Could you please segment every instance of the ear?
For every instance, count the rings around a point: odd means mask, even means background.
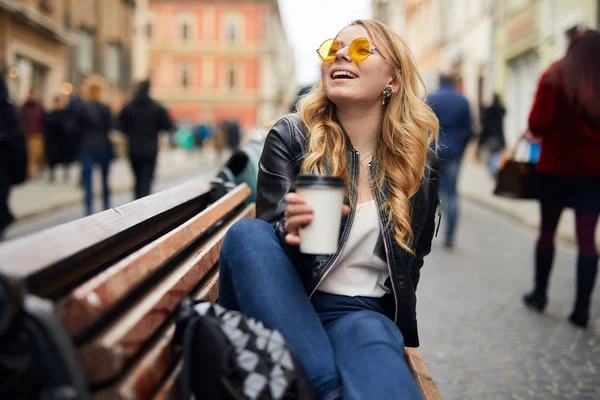
[[[392,87],[392,93],[396,93],[399,89],[400,85],[400,81],[398,76],[397,74],[393,74],[389,79],[386,85],[387,86],[388,85]]]

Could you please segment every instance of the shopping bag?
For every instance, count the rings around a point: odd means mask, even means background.
[[[522,137],[517,144],[512,152],[502,164],[498,174],[494,194],[498,196],[519,199],[535,199],[539,198],[539,178],[536,169],[536,163],[538,158],[539,152],[532,144]]]
[[[539,195],[539,182],[535,163],[507,160],[499,171],[494,194],[499,196],[518,199],[537,199]]]

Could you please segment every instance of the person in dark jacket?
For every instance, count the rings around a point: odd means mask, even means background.
[[[525,304],[539,311],[543,311],[547,302],[547,289],[554,256],[554,237],[563,210],[568,207],[575,211],[578,248],[575,303],[569,321],[579,327],[587,327],[590,315],[591,298],[598,271],[598,252],[595,241],[595,234],[600,212],[600,103],[598,97],[600,90],[600,33],[596,31],[575,32],[566,55],[547,69],[540,78],[534,103],[529,118],[529,129],[534,138],[541,140],[541,150],[537,168],[540,178],[541,225],[535,252],[535,278],[533,291],[524,296]]]
[[[402,399],[422,399],[406,361],[403,348],[419,346],[416,310],[416,289],[425,257],[430,251],[435,229],[439,187],[439,165],[436,154],[428,147],[437,138],[438,120],[424,100],[418,98],[421,79],[409,50],[400,37],[380,22],[369,20],[357,20],[321,46],[321,82],[300,101],[297,114],[280,119],[268,133],[260,160],[257,186],[256,219],[246,219],[236,223],[228,231],[221,249],[219,268],[219,301],[225,308],[236,309],[279,330],[286,339],[313,385],[317,399],[386,399],[401,394]],[[300,253],[299,228],[313,221],[313,210],[293,188],[300,174],[330,175],[342,178],[346,191],[338,245],[334,254],[312,255]]]
[[[28,155],[29,162],[28,173],[30,177],[35,177],[45,162],[44,137],[43,138],[44,127],[45,109],[38,97],[37,91],[31,88],[28,98],[22,106],[20,112],[20,116],[23,126],[24,133],[27,141]]]
[[[135,177],[135,198],[139,199],[150,194],[155,171],[158,152],[158,138],[160,132],[173,130],[173,125],[166,109],[150,97],[150,81],[145,81],[140,84],[133,100],[123,108],[119,118],[121,130],[126,134],[129,140],[129,157]]]
[[[70,145],[67,150],[67,155],[70,160],[74,160],[79,154],[81,141],[81,128],[78,124],[85,112],[85,103],[82,97],[85,92],[85,88],[86,76],[81,76],[78,88],[71,94],[69,101],[64,111],[66,129],[69,140],[68,141]]]
[[[495,92],[491,105],[483,110],[482,123],[482,130],[479,139],[477,150],[478,156],[481,156],[482,151],[486,150],[488,159],[486,162],[489,171],[494,174],[497,170],[500,156],[505,147],[505,141],[503,125],[503,120],[506,113],[506,110],[501,101],[499,95]]]
[[[241,128],[239,124],[236,120],[231,119],[224,122],[227,139],[227,143],[229,150],[234,151],[240,147],[242,138],[242,132]]]
[[[72,160],[70,154],[70,148],[72,145],[67,131],[65,111],[62,105],[62,100],[60,96],[55,96],[53,100],[53,106],[52,111],[46,114],[44,122],[44,138],[46,153],[49,169],[49,181],[54,182],[56,166],[63,165],[64,169],[64,180],[68,182],[70,164]]]
[[[471,114],[468,100],[455,89],[454,78],[448,74],[443,74],[440,78],[440,89],[430,95],[428,101],[431,107],[438,117],[440,126],[440,137],[438,151],[441,163],[441,178],[440,189],[446,212],[446,235],[444,244],[446,248],[453,248],[459,211],[457,188],[461,162],[467,145],[473,134]]]
[[[0,74],[0,239],[2,238],[5,231],[14,220],[8,204],[11,187],[17,175],[22,175],[23,179],[27,172],[27,153],[25,149],[25,141],[23,137],[23,133],[17,110],[9,101],[9,95],[3,74]],[[22,141],[22,151],[21,156],[25,159],[14,159],[19,156],[15,150],[15,141]]]
[[[112,116],[110,108],[101,102],[102,93],[102,89],[100,85],[96,83],[91,83],[88,88],[89,92],[87,102],[85,102],[77,124],[81,132],[81,149],[82,177],[85,194],[85,205],[87,215],[93,214],[94,210],[93,177],[93,166],[99,165],[102,172],[103,203],[104,209],[110,209],[110,195],[109,178],[110,166],[113,155],[112,145],[109,136],[112,126]]]

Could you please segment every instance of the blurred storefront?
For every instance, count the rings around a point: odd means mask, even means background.
[[[540,75],[546,67],[564,55],[568,45],[567,31],[575,27],[580,26],[593,28],[597,25],[598,3],[593,0],[497,0],[497,20],[495,37],[494,66],[494,89],[503,95],[506,104],[505,133],[508,145],[514,144],[527,128],[527,121]]]
[[[436,90],[440,71],[453,72],[458,79],[458,87],[470,101],[475,124],[478,124],[481,107],[490,103],[493,93],[500,94],[506,106],[505,133],[508,144],[512,146],[527,129],[527,120],[541,72],[551,63],[564,55],[568,45],[567,32],[574,27],[581,26],[593,28],[598,26],[600,17],[600,0],[373,0],[373,14],[375,18],[389,25],[406,40],[414,54],[429,91]]]
[[[115,110],[119,108],[131,86],[131,63],[132,27],[135,4],[133,0],[0,0],[0,64],[10,69],[9,84],[13,100],[17,105],[22,103],[30,89],[36,89],[45,105],[49,105],[53,97],[61,93],[68,94],[84,75],[93,75],[106,85],[106,99]]]
[[[147,74],[153,79],[153,95],[169,108],[174,119],[181,123],[217,123],[225,119],[237,119],[245,131],[279,116],[295,93],[294,62],[293,54],[282,25],[277,0],[195,1],[174,0],[170,1],[150,0],[145,24],[150,56]]]
[[[68,48],[76,43],[76,34],[62,24],[62,4],[53,4],[48,1],[30,1],[0,0],[0,66],[10,68],[8,83],[12,99],[17,104],[21,104],[26,97],[31,88],[39,92],[42,100],[47,104],[53,94],[58,92],[61,83],[65,81],[68,71]]]
[[[473,119],[477,131],[478,129],[481,106],[491,103],[493,83],[491,77],[493,73],[492,55],[494,50],[494,31],[493,24],[494,0],[469,1],[465,0],[449,0],[447,1],[437,1],[440,7],[439,14],[441,18],[441,54],[439,63],[441,70],[452,71],[457,78],[459,90],[470,100]]]
[[[383,22],[400,35],[409,46],[413,53],[423,78],[429,91],[433,87],[437,87],[439,71],[441,33],[440,16],[440,0],[373,0],[373,18]]]
[[[376,0],[373,4],[374,17],[387,24],[404,38],[412,50],[429,92],[438,88],[440,71],[451,72],[456,76],[459,88],[471,101],[476,121],[480,104],[490,98],[492,93],[492,76],[493,23],[493,10],[494,2],[490,0],[473,1],[461,0],[406,0],[400,1]]]

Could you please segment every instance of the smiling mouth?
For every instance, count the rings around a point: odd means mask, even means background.
[[[335,71],[332,75],[332,79],[335,80],[350,80],[358,78],[358,76],[348,71]]]

